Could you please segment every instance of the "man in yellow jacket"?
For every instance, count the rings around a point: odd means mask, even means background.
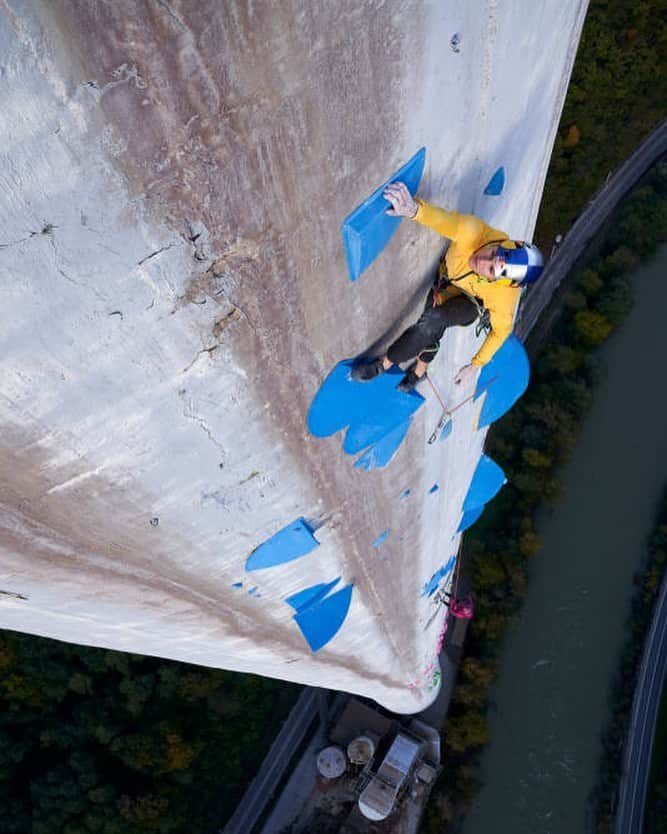
[[[459,214],[433,206],[418,198],[414,200],[406,186],[400,181],[386,187],[384,195],[392,207],[387,213],[394,216],[408,217],[432,229],[452,241],[440,263],[437,281],[428,295],[424,310],[419,320],[405,331],[388,349],[384,356],[355,364],[351,376],[358,381],[367,381],[396,365],[418,357],[397,388],[408,392],[422,379],[439,348],[439,342],[448,327],[470,325],[479,318],[479,327],[487,331],[487,337],[469,364],[460,369],[455,377],[456,384],[468,381],[479,367],[487,363],[511,333],[515,311],[520,298],[522,286],[536,281],[543,269],[543,259],[539,249],[531,244],[510,240],[505,232],[492,228],[476,216]]]

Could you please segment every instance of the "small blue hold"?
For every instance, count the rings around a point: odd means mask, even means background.
[[[456,560],[456,556],[451,556],[447,563],[434,573],[428,582],[424,586],[421,597],[430,597],[434,595],[440,584],[441,580],[451,572]]]
[[[401,501],[402,500],[406,498],[410,495],[411,491],[411,489],[409,488],[405,490],[404,491],[400,496]]]
[[[452,425],[453,425],[450,419],[445,425],[441,433],[439,440],[442,441],[446,439],[450,435],[452,431]]]
[[[429,493],[430,494],[432,494],[438,491],[439,490],[439,486],[437,483],[433,483],[435,484],[430,488]]]
[[[243,583],[241,582],[237,582],[232,584],[232,587],[238,589],[243,587]]]
[[[373,543],[372,546],[376,548],[383,544],[385,540],[386,540],[390,533],[390,529],[386,529]]]
[[[505,182],[505,176],[504,167],[500,166],[496,171],[489,182],[484,191],[484,195],[495,196],[499,196],[503,190]]]

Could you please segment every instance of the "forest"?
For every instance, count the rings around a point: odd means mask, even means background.
[[[667,89],[667,15],[663,0],[591,0],[589,5],[545,183],[534,239],[548,252],[557,233],[565,233],[587,202],[604,183],[609,173],[618,167],[666,115]]]
[[[263,758],[301,687],[280,681],[100,649],[78,646],[8,631],[0,631],[0,829],[5,834],[86,834],[136,834],[140,832],[214,832],[223,825]]]

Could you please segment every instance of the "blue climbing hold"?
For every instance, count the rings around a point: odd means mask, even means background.
[[[450,435],[452,431],[453,423],[450,418],[445,424],[440,435],[439,441],[444,441]]]
[[[425,161],[426,148],[423,147],[387,181],[346,218],[342,226],[343,241],[347,259],[350,281],[355,281],[364,270],[372,263],[389,241],[399,226],[402,218],[389,216],[385,213],[390,206],[382,194],[389,183],[399,181],[404,182],[412,195],[416,193],[422,177]]]
[[[386,529],[371,545],[376,548],[380,547],[388,537],[390,533],[390,529]]]
[[[439,485],[436,483],[434,483],[432,487],[429,490],[429,494],[433,494],[439,491]]]
[[[507,481],[505,474],[501,467],[490,458],[483,454],[480,458],[468,490],[462,509],[464,513],[483,506],[496,495]]]
[[[389,463],[400,446],[411,425],[411,419],[408,419],[399,425],[379,440],[373,445],[369,447],[367,451],[358,458],[353,467],[367,471],[376,468],[382,468]]]
[[[482,514],[485,508],[485,504],[463,513],[461,520],[457,529],[457,533],[463,532],[472,526],[479,518]]]
[[[339,583],[341,577],[337,577],[336,579],[328,583],[320,583],[304,589],[285,599],[287,603],[298,612],[302,611],[313,605],[328,595],[331,590]]]
[[[425,584],[420,597],[431,597],[437,590],[443,578],[445,578],[451,571],[454,566],[457,557],[454,554],[440,569],[433,574],[429,581]]]
[[[488,426],[508,411],[526,390],[530,376],[530,364],[524,347],[516,336],[510,335],[489,362],[483,367],[479,375],[474,398],[478,399],[485,392],[485,396],[478,420],[478,429]]]
[[[411,416],[424,404],[424,398],[414,390],[406,393],[397,390],[396,386],[404,374],[399,368],[393,368],[368,382],[359,382],[351,379],[350,372],[355,360],[343,360],[333,369],[324,381],[312,401],[308,412],[307,423],[310,432],[317,437],[325,437],[347,428],[343,444],[344,451],[351,456],[366,450],[354,465],[365,470],[386,466],[399,447],[411,425]]]
[[[316,652],[324,646],[335,636],[342,626],[348,613],[351,601],[353,585],[351,584],[328,596],[319,599],[306,607],[298,611],[294,618],[309,646],[312,652]]]
[[[500,195],[503,190],[505,182],[505,174],[504,167],[500,166],[495,172],[484,190],[484,195],[496,196]]]
[[[279,531],[256,548],[247,559],[245,566],[246,571],[253,571],[277,566],[299,558],[307,554],[319,546],[319,542],[315,539],[313,530],[303,518],[299,518]]]

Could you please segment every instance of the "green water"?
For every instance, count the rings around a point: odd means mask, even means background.
[[[571,462],[560,473],[566,496],[554,512],[538,521],[544,547],[532,560],[529,593],[519,619],[511,627],[502,648],[499,677],[492,694],[493,703],[489,713],[491,741],[482,758],[483,787],[463,825],[462,834],[582,834],[594,830],[589,798],[596,781],[601,736],[609,717],[607,699],[625,635],[624,622],[630,607],[633,573],[640,563],[667,471],[667,245],[650,264],[638,271],[633,281],[636,302],[633,311],[601,351],[608,372],[596,392],[594,406],[584,425]]]

